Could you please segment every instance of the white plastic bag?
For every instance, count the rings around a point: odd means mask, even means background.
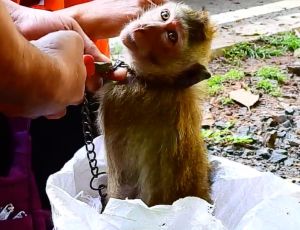
[[[97,192],[90,190],[89,185],[91,174],[86,156],[85,148],[83,146],[74,156],[60,171],[49,177],[46,190],[50,200],[55,228],[61,230],[103,230],[187,230],[206,229],[210,230],[229,229],[253,229],[257,230],[280,229],[290,230],[300,229],[300,187],[285,181],[269,173],[261,173],[249,167],[221,158],[213,157],[212,160],[215,167],[212,189],[212,197],[215,202],[213,207],[201,198],[189,197],[177,201],[172,205],[160,205],[149,208],[140,200],[123,200],[111,199],[108,204],[103,214],[98,214],[101,207]],[[97,137],[94,141],[97,154],[98,165],[101,171],[106,171],[106,164],[103,137]],[[100,178],[100,183],[105,182],[106,178]]]

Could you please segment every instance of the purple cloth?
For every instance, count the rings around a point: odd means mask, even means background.
[[[15,118],[13,119],[9,119],[10,126],[13,134],[12,139],[13,137],[13,161],[8,176],[0,177],[0,206],[4,206],[9,203],[12,203],[16,212],[22,211],[22,210],[26,212],[27,216],[21,219],[0,221],[0,230],[46,230],[46,222],[49,217],[49,213],[42,211],[38,192],[33,174],[31,168],[31,139],[29,133],[30,120],[21,118]],[[0,160],[1,158],[1,149],[0,151]]]

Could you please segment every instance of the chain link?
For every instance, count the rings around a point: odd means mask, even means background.
[[[107,194],[103,192],[107,187],[107,186],[103,184],[99,184],[99,185],[94,181],[99,178],[102,175],[107,173],[105,172],[99,172],[99,169],[97,165],[97,161],[96,157],[95,146],[93,142],[92,123],[90,113],[89,102],[87,98],[87,95],[85,95],[84,102],[82,108],[82,123],[84,139],[85,146],[90,169],[91,171],[92,177],[90,181],[90,188],[93,190],[98,191],[101,200],[102,208],[101,213],[103,212],[105,205]]]
[[[91,117],[91,116],[97,109],[98,108],[94,108],[93,109],[94,105],[90,103],[88,99],[87,94],[85,94],[84,101],[82,108],[82,123],[84,139],[85,146],[90,169],[91,171],[92,177],[90,181],[90,188],[93,190],[98,191],[101,200],[102,208],[101,213],[103,212],[107,195],[108,194],[102,191],[107,189],[107,186],[104,184],[98,184],[94,181],[100,177],[102,175],[107,173],[105,172],[99,172],[99,169],[97,165],[97,161],[96,157],[95,146],[93,142],[94,137],[93,132],[93,123]],[[116,60],[115,64],[113,65],[112,70],[114,71],[120,67],[125,68],[126,68],[131,75],[133,73],[133,71],[125,62],[120,60]],[[91,107],[93,111],[90,110]]]

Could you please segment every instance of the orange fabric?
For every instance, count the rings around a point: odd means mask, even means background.
[[[101,52],[102,53],[108,57],[110,57],[110,55],[109,40],[107,39],[99,39],[95,41],[94,41],[96,45]]]
[[[44,7],[46,10],[50,10],[52,11],[62,9],[65,7],[64,0],[44,0]]]

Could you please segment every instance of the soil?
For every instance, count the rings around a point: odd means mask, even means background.
[[[300,85],[300,76],[288,74],[287,67],[300,60],[295,58],[291,52],[283,56],[266,59],[247,59],[241,62],[240,69],[246,72],[246,77],[242,80],[225,84],[225,88],[220,95],[210,98],[210,102],[205,106],[205,111],[211,114],[215,122],[210,128],[216,128],[221,124],[230,121],[234,121],[235,125],[232,129],[233,133],[243,132],[252,137],[256,141],[252,144],[244,146],[223,146],[207,141],[207,145],[209,153],[215,155],[224,157],[253,167],[260,171],[270,171],[277,175],[290,180],[295,183],[300,183],[300,101],[299,97]],[[287,74],[288,78],[281,88],[282,92],[282,97],[275,97],[259,92],[254,87],[257,80],[253,73],[259,68],[266,65],[270,65],[279,67]],[[232,105],[223,106],[217,101],[221,97],[227,96],[231,90],[249,87],[253,93],[260,93],[260,100],[252,107],[250,111],[242,105],[236,103]],[[236,69],[237,67],[230,64],[224,58],[220,57],[211,62],[210,67],[212,74],[223,74],[232,68]]]

